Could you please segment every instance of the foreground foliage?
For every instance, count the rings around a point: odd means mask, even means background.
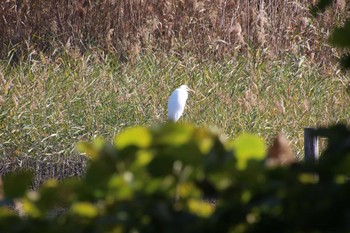
[[[30,182],[30,173],[25,172],[6,176],[4,180],[4,191],[5,197],[0,208],[0,229],[4,232],[346,232],[350,230],[349,222],[350,218],[350,185],[347,180],[350,169],[350,147],[349,142],[350,130],[343,126],[319,130],[318,134],[330,138],[328,147],[318,164],[295,163],[284,166],[267,166],[266,148],[264,142],[259,136],[244,134],[233,140],[226,140],[215,131],[188,125],[166,124],[152,129],[140,127],[128,129],[117,136],[112,144],[106,143],[100,137],[92,143],[82,143],[77,146],[91,158],[88,170],[83,178],[66,180],[60,183],[54,180],[49,180],[37,191],[26,191],[26,187]],[[16,212],[6,205],[13,201],[22,202],[21,218]],[[52,214],[52,211],[63,207],[61,213]]]

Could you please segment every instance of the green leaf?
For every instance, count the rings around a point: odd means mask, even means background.
[[[213,130],[212,130],[213,132],[203,128],[198,128],[194,131],[194,135],[193,136],[195,140],[198,145],[199,149],[200,150],[202,154],[207,154],[213,146],[214,144],[214,137],[218,135],[218,133]]]
[[[71,207],[71,213],[72,213],[81,217],[92,218],[96,217],[98,215],[98,211],[97,207],[96,207],[92,204],[88,202],[76,202],[78,203],[74,203]]]
[[[19,172],[7,174],[4,178],[4,192],[6,197],[9,198],[18,198],[24,196],[28,188],[32,181],[33,176],[31,172],[29,171],[21,171]]]
[[[26,199],[23,200],[23,209],[27,216],[33,217],[34,218],[38,218],[42,216],[43,214],[42,212],[36,204],[32,201],[26,198]]]
[[[256,160],[262,160],[265,158],[266,152],[266,145],[263,139],[257,135],[245,133],[239,136],[233,141],[228,144],[228,147],[233,149],[237,160],[237,169],[242,170],[246,168],[247,164],[248,161],[253,159]]]
[[[102,160],[107,158],[105,157],[100,157],[104,159],[95,160],[92,162],[88,168],[84,178],[85,180],[85,184],[92,188],[97,192],[95,193],[99,193],[100,189],[104,190],[107,183],[110,177],[116,170],[116,165],[110,161],[106,161]]]
[[[141,150],[136,153],[136,157],[134,163],[135,166],[138,167],[144,167],[148,165],[152,160],[154,157],[154,155],[149,151]]]
[[[108,185],[111,194],[117,198],[119,200],[127,200],[132,198],[133,196],[133,191],[131,187],[133,180],[133,174],[130,172],[125,172],[125,173],[121,175],[117,174],[113,175],[110,179]]]
[[[115,138],[115,145],[118,149],[122,149],[127,147],[130,146],[136,146],[141,148],[145,148],[149,147],[152,141],[152,136],[147,128],[141,127],[136,127],[134,128],[128,129],[120,134]]]
[[[204,218],[209,218],[215,210],[215,206],[205,201],[193,199],[189,199],[188,203],[188,207],[190,212]]]
[[[13,232],[17,231],[18,232],[18,227],[21,223],[21,219],[16,211],[12,208],[8,206],[1,206],[0,209],[0,227],[2,232]],[[16,230],[13,229],[17,228]]]
[[[345,48],[350,48],[350,21],[348,21],[345,25],[344,27],[336,28],[331,36],[329,41],[333,46]]]
[[[76,147],[79,152],[84,153],[92,158],[96,158],[98,155],[98,151],[94,147],[92,143],[83,142],[79,142]]]
[[[164,177],[165,176],[173,173],[173,167],[174,159],[165,155],[158,155],[160,156],[156,156],[148,165],[148,170],[152,176],[160,177]]]
[[[188,124],[166,123],[168,124],[164,125],[160,128],[155,129],[154,132],[156,136],[155,137],[155,142],[156,144],[167,145],[178,146],[184,144],[192,139],[194,130],[194,127]]]

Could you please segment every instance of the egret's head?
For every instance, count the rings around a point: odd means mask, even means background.
[[[188,90],[190,88],[186,85],[181,85],[180,88],[183,89]]]
[[[182,85],[181,84],[180,89],[183,89],[187,91],[193,92],[195,92],[186,85]]]

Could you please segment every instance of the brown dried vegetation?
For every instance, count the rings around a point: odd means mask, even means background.
[[[274,138],[273,142],[268,151],[267,164],[267,165],[271,166],[282,165],[287,165],[293,163],[296,159],[288,141],[282,133],[280,133]]]
[[[41,51],[48,55],[54,54],[60,49],[72,48],[80,54],[90,49],[101,49],[106,52],[115,53],[124,60],[136,58],[141,52],[157,50],[168,51],[181,55],[185,53],[190,53],[202,58],[208,58],[219,59],[225,57],[233,57],[239,53],[245,52],[250,48],[260,47],[268,56],[273,58],[283,53],[303,54],[320,61],[332,53],[330,48],[319,42],[325,40],[328,31],[334,24],[338,23],[347,10],[343,0],[336,1],[334,11],[326,13],[326,18],[311,20],[309,12],[310,1],[306,0],[285,1],[281,0],[214,0],[156,0],[152,1],[138,0],[128,0],[124,1],[108,0],[89,1],[85,0],[48,1],[30,0],[8,0],[0,2],[0,58],[16,60],[26,58],[37,54]]]

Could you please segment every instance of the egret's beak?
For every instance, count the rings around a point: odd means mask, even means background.
[[[189,88],[188,87],[188,91],[196,94],[197,93],[193,90]]]

